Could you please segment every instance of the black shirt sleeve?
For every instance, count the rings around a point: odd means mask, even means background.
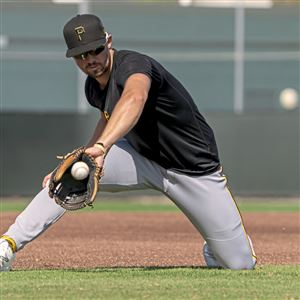
[[[116,77],[117,81],[116,84],[124,88],[127,79],[132,75],[137,73],[141,73],[147,75],[151,80],[152,76],[152,66],[150,60],[145,56],[141,54],[133,53],[128,53],[122,57],[122,60],[119,65],[117,71]]]

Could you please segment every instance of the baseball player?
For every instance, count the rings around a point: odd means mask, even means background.
[[[203,254],[208,267],[218,267],[232,269],[253,269],[256,263],[256,259],[250,239],[246,232],[238,209],[227,186],[227,179],[223,173],[213,132],[199,111],[191,96],[178,80],[153,58],[133,51],[122,50],[118,51],[112,47],[112,35],[106,32],[100,19],[96,15],[85,14],[76,16],[67,22],[63,31],[67,47],[66,57],[72,57],[79,68],[87,75],[85,87],[85,91],[88,102],[100,112],[100,118],[86,148],[85,152],[94,158],[98,166],[105,171],[100,181],[100,190],[105,191],[120,191],[142,189],[152,189],[160,191],[174,202],[192,223],[205,240]],[[16,253],[57,221],[67,211],[50,198],[46,184],[51,175],[44,177],[42,190],[16,219],[0,239],[0,270],[9,270]]]

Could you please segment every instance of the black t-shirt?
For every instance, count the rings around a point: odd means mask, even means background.
[[[87,78],[85,87],[86,97],[91,105],[111,114],[122,93],[126,81],[130,75],[137,73],[143,73],[151,79],[151,86],[145,106],[139,120],[132,130],[125,137],[129,142],[139,153],[167,169],[191,175],[203,175],[215,172],[220,165],[217,147],[213,132],[199,111],[192,98],[180,82],[161,65],[151,57],[136,52],[124,50],[115,51],[112,72],[109,81],[105,89],[101,90],[97,81],[91,77]]]

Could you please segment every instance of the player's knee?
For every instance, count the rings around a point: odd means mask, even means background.
[[[230,257],[224,261],[223,262],[226,268],[234,270],[251,270],[255,268],[256,262],[256,257],[252,248],[252,247],[245,246],[238,249],[237,249],[231,253]]]
[[[246,244],[244,243],[243,242],[243,246],[240,246],[238,251],[235,256],[231,262],[231,264],[229,267],[230,269],[239,270],[251,270],[255,268],[256,262],[256,256],[253,247],[252,242],[249,236],[246,236],[248,240]]]
[[[255,263],[252,261],[242,261],[237,263],[236,263],[231,266],[230,269],[235,270],[253,270],[255,266]]]
[[[236,270],[252,270],[255,268],[256,262],[256,257],[251,253],[241,253],[241,254],[235,257],[229,262],[227,266],[229,269]]]

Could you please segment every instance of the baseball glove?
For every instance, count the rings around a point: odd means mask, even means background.
[[[57,157],[63,160],[53,172],[50,178],[49,185],[49,196],[55,200],[57,204],[68,210],[77,210],[85,207],[86,206],[92,206],[99,187],[99,181],[102,175],[102,169],[98,166],[93,157],[85,153],[85,147],[81,147],[68,154],[63,157]],[[79,161],[83,161],[89,166],[89,174],[84,180],[75,180],[71,174],[72,165]]]

